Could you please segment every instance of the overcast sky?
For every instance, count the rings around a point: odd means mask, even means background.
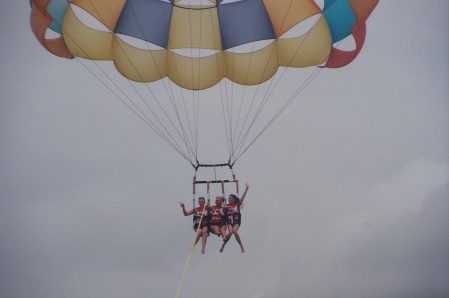
[[[223,254],[219,254],[220,238],[209,236],[205,255],[195,248],[180,297],[249,297],[253,298],[340,297],[449,298],[449,1],[382,0],[367,21],[367,37],[363,50],[353,63],[340,70],[323,70],[303,93],[241,158],[234,168],[238,178],[250,183],[240,232],[246,251],[243,255],[234,239],[230,241]],[[117,100],[76,61],[58,58],[47,53],[36,40],[29,27],[30,4],[26,0],[0,2],[1,65],[0,74],[0,298],[70,298],[175,297],[187,259],[189,247],[194,235],[190,218],[182,216],[179,200],[191,206],[193,168]]]

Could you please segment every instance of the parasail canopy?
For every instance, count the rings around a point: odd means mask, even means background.
[[[366,33],[365,22],[377,4],[379,0],[233,0],[41,0],[31,0],[31,27],[37,39],[47,50],[57,56],[98,61],[111,61],[119,73],[134,86],[135,82],[149,86],[149,95],[143,95],[133,87],[128,87],[144,104],[138,105],[123,87],[118,87],[124,95],[116,95],[155,131],[192,163],[198,163],[197,149],[200,91],[220,85],[217,95],[222,101],[216,105],[223,106],[224,127],[230,161],[238,158],[257,137],[265,130],[266,125],[248,137],[253,130],[255,121],[265,107],[275,88],[285,79],[283,74],[286,68],[318,69],[343,67],[355,59],[363,45]],[[293,93],[284,97],[285,101],[272,114],[271,119],[275,118],[308,82],[306,78]],[[153,93],[155,88],[151,82],[162,82],[167,99]],[[339,49],[340,42],[350,38],[354,46],[348,50]],[[168,100],[172,115],[164,109],[157,111]],[[192,107],[180,112],[181,105]],[[188,99],[184,90],[191,90],[191,95]],[[176,92],[172,91],[174,85],[182,89]],[[108,70],[103,72],[109,81]],[[265,83],[269,85],[265,90],[261,86]],[[237,115],[245,115],[239,122]],[[234,98],[238,98],[239,102],[234,103]]]

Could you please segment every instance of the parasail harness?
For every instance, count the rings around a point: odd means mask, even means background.
[[[201,214],[197,213],[197,210],[195,206],[196,194],[196,184],[206,184],[207,196],[207,203],[210,204],[210,192],[211,184],[221,184],[221,190],[223,199],[223,203],[225,206],[226,202],[225,183],[235,183],[236,194],[239,198],[239,182],[234,172],[230,163],[222,164],[199,164],[198,162],[196,167],[195,165],[195,174],[194,172],[192,187],[193,185],[193,208],[194,212],[193,217],[193,223],[197,222],[200,218]],[[197,180],[197,172],[200,167],[209,168],[213,168],[214,174],[214,180]],[[223,167],[228,166],[231,172],[232,179],[217,179],[217,175],[216,170],[217,167]],[[206,220],[210,221],[212,214],[209,213],[207,217],[201,220]],[[240,220],[240,207],[238,207],[238,216]],[[199,221],[199,226],[201,223]],[[204,209],[203,212],[204,215]]]

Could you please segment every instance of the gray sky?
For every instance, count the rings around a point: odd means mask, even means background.
[[[250,183],[240,232],[247,252],[242,255],[233,239],[221,255],[218,251],[221,239],[209,236],[205,256],[195,249],[182,291],[182,297],[247,297],[258,298],[281,297],[449,297],[449,75],[449,3],[444,0],[381,1],[367,22],[367,38],[360,56],[348,67],[337,70],[323,70],[304,92],[262,136],[236,164],[235,171],[239,178]],[[1,1],[0,6],[1,58],[0,91],[0,297],[70,298],[175,297],[193,236],[190,218],[183,217],[178,201],[191,205],[191,183],[193,168],[131,113],[74,60],[61,59],[48,54],[35,39],[29,27],[29,1]]]

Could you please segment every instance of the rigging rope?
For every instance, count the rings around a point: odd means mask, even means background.
[[[138,98],[145,106],[141,106],[122,89],[95,60],[91,60],[94,65],[104,75],[103,79],[91,69],[80,58],[76,57],[78,61],[123,103],[149,127],[185,159],[195,167],[194,162],[198,160],[199,130],[201,92],[192,90],[191,108],[193,115],[189,113],[184,89],[172,83],[168,77],[160,80],[173,112],[174,118],[169,115],[167,108],[163,106],[157,95],[151,89],[149,83],[144,84],[151,100],[155,102],[154,107],[159,107],[160,113],[152,107],[141,93],[130,80],[126,79]],[[232,165],[242,156],[279,116],[302,92],[322,69],[318,67],[294,92],[261,129],[256,131],[255,124],[266,107],[269,100],[273,98],[274,91],[279,89],[279,85],[287,71],[289,66],[295,55],[293,55],[288,65],[267,83],[267,89],[262,91],[262,84],[256,84],[255,91],[249,103],[249,107],[243,112],[242,107],[246,97],[248,86],[244,85],[239,98],[236,100],[238,89],[234,90],[236,84],[225,78],[218,83],[221,100],[221,105],[224,127],[225,138],[228,150],[229,160]],[[274,46],[265,64],[259,83],[261,83],[268,68],[268,64],[274,52]],[[143,79],[136,66],[118,42],[117,43],[140,78]],[[167,55],[172,55],[174,63],[175,75],[179,77],[178,66],[173,50],[167,50]],[[200,68],[200,59],[195,58],[191,48],[192,83],[194,82],[193,71],[194,60]],[[142,28],[131,1],[129,1],[130,7],[140,30],[144,36]],[[247,79],[254,51],[250,51],[248,68],[246,70],[245,81]],[[181,106],[177,102],[173,87],[179,88]],[[94,0],[88,0],[101,20],[101,15],[96,9]],[[235,66],[235,50],[231,50],[231,64]],[[212,9],[201,9],[200,15],[204,13],[210,12],[210,16],[212,20]],[[302,43],[297,46],[296,53],[300,50],[310,31],[306,35]],[[89,56],[77,43],[76,39],[72,40],[90,60]],[[154,62],[153,53],[150,49],[148,43],[145,43],[149,53]],[[199,69],[197,79],[199,84],[202,74]],[[192,39],[193,22],[190,26],[190,39]],[[217,40],[214,28],[212,28],[213,40]],[[253,33],[256,34],[259,24],[258,20]],[[218,55],[216,55],[217,72],[219,70]],[[161,72],[156,63],[154,63],[160,76],[162,77]],[[119,39],[117,35],[113,33],[113,39]],[[70,38],[69,34],[63,29],[64,34]],[[169,38],[168,49],[172,48]],[[261,98],[261,102],[256,102],[256,98]],[[200,36],[202,18],[200,17]],[[258,19],[263,11],[259,10]],[[288,9],[284,17],[284,22],[287,16]],[[164,20],[169,17],[164,14]],[[114,87],[106,82],[111,82]],[[191,14],[188,18],[194,18]],[[149,112],[143,111],[143,107]],[[212,26],[216,24],[211,21]],[[164,119],[169,122],[164,123]]]
[[[124,104],[149,127],[172,147],[176,151],[193,165],[193,159],[188,157],[188,155],[183,151],[178,143],[165,126],[157,115],[146,102],[142,95],[134,86],[129,79],[126,79],[136,93],[151,112],[153,117],[158,121],[161,127],[166,132],[164,133],[130,97],[106,72],[103,68],[99,66],[99,63],[92,59],[86,51],[71,37],[69,33],[64,30],[61,23],[57,23],[62,29],[63,34],[70,38],[98,70],[104,75],[115,88],[119,90],[122,95],[119,94],[115,91],[106,83],[104,79],[100,78],[92,69],[88,67],[86,63],[83,63],[79,57],[75,57],[78,62],[86,69],[108,89]],[[170,117],[166,114],[164,109],[161,108],[178,134],[180,135],[187,147],[188,147],[188,141],[182,137],[175,125],[171,121]],[[123,51],[125,55],[136,72],[141,76],[136,67],[128,57],[125,51]],[[159,106],[161,106],[156,97],[149,88],[147,84],[145,84],[152,97],[158,102]],[[94,4],[89,0],[89,2],[97,13],[98,12]],[[188,154],[192,149],[187,149]],[[171,98],[169,92],[167,91],[169,98]],[[117,38],[114,33],[113,38]],[[128,99],[128,102],[124,99]],[[151,50],[150,53],[152,57]]]

